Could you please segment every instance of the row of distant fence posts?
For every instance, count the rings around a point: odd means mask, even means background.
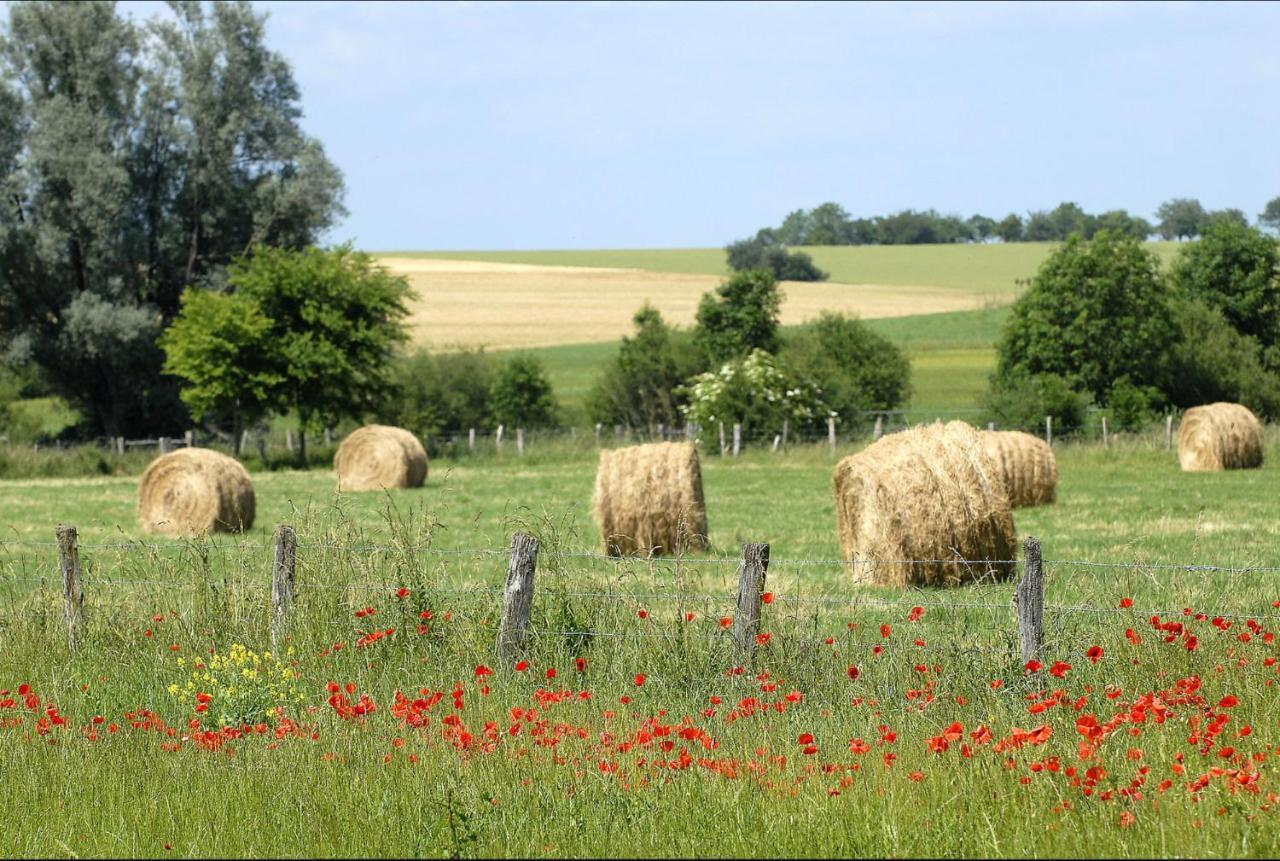
[[[538,539],[525,533],[514,533],[511,540],[502,597],[502,608],[495,649],[501,661],[512,666],[525,653],[532,617],[539,546]],[[769,543],[743,543],[741,552],[735,614],[731,631],[736,658],[740,666],[750,666],[754,663],[762,619],[762,606],[770,558]],[[1041,543],[1036,537],[1024,540],[1023,573],[1013,595],[1023,662],[1040,657],[1043,646],[1044,587]],[[275,529],[270,594],[270,623],[273,648],[288,634],[290,612],[298,592],[297,572],[298,544],[294,528],[282,524]],[[69,648],[73,653],[82,646],[85,610],[76,527],[59,525],[56,531]]]

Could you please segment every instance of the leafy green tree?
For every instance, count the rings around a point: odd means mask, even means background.
[[[559,412],[559,407],[553,393],[552,385],[541,362],[534,357],[517,355],[509,359],[498,372],[491,388],[491,408],[494,420],[510,428],[541,428],[554,426]]]
[[[830,411],[817,388],[807,381],[794,378],[776,364],[772,355],[757,348],[747,356],[730,360],[717,369],[700,374],[690,379],[687,386],[685,413],[689,421],[700,427],[700,439],[705,439],[722,421],[727,427],[736,422],[741,423],[746,438],[780,432],[785,421],[796,429],[825,420]]]
[[[1197,299],[1180,299],[1174,306],[1180,332],[1172,349],[1173,372],[1169,398],[1177,407],[1185,408],[1219,401],[1240,402],[1265,419],[1280,419],[1280,375],[1266,367],[1263,350],[1256,338],[1243,334],[1231,325],[1220,310]]]
[[[1198,235],[1205,220],[1207,213],[1198,200],[1189,198],[1174,198],[1160,205],[1156,212],[1159,233],[1165,240],[1193,238]]]
[[[1200,227],[1200,234],[1203,235],[1213,226],[1221,223],[1225,223],[1239,227],[1248,227],[1248,219],[1245,213],[1239,208],[1228,208],[1208,212]]]
[[[272,324],[254,299],[246,295],[235,295],[190,288],[183,294],[180,314],[159,339],[166,356],[163,371],[182,379],[181,398],[195,418],[228,423],[236,456],[240,454],[244,426],[259,422],[271,409],[283,377],[275,363],[270,339]]]
[[[1280,241],[1257,230],[1225,218],[1210,225],[1200,239],[1181,248],[1171,268],[1171,278],[1176,288],[1186,296],[1198,299],[1221,311],[1229,323],[1241,333],[1256,338],[1264,349],[1280,341]]]
[[[1096,230],[1106,229],[1116,233],[1125,234],[1144,241],[1155,232],[1155,228],[1145,219],[1132,215],[1122,208],[1105,212],[1097,216],[1094,222]]]
[[[851,221],[849,213],[841,206],[833,202],[828,202],[815,207],[809,214],[809,229],[805,244],[814,245],[842,245],[851,244]]]
[[[1033,377],[1044,374],[1060,375],[1071,389],[1088,394],[1102,403],[1114,381],[1127,376],[1134,385],[1165,390],[1169,380],[1167,345],[1177,336],[1170,302],[1172,293],[1159,272],[1159,260],[1136,239],[1101,230],[1091,241],[1074,234],[1045,260],[1026,292],[1015,303],[998,345],[997,377],[1018,373]]]
[[[1021,368],[993,375],[988,388],[982,397],[983,422],[994,422],[1002,429],[1039,433],[1043,428],[1046,415],[1053,417],[1056,432],[1065,436],[1076,433],[1083,427],[1089,400],[1088,396],[1074,389],[1066,379],[1053,373],[1030,374]]]
[[[1095,219],[1074,202],[1063,202],[1046,215],[1052,228],[1054,239],[1065,240],[1071,233],[1078,233],[1089,239],[1095,231]]]
[[[298,247],[310,244],[340,211],[341,179],[322,151],[299,127],[298,90],[285,60],[265,47],[263,20],[247,3],[173,3],[171,20],[151,23],[149,34],[116,13],[114,3],[11,3],[0,55],[5,84],[0,89],[0,253],[0,338],[11,359],[35,364],[47,384],[86,414],[89,428],[110,434],[176,431],[188,425],[175,378],[161,376],[164,353],[154,345],[159,332],[178,312],[181,293],[191,284],[222,284],[229,261],[262,243]]]
[[[1280,234],[1280,196],[1278,196],[1267,203],[1262,213],[1258,214],[1258,224],[1274,233]]]
[[[305,463],[306,431],[377,411],[390,381],[390,365],[394,349],[408,338],[404,320],[408,313],[406,303],[413,295],[404,277],[393,275],[375,263],[370,255],[343,246],[330,250],[311,248],[296,251],[260,246],[252,257],[234,262],[229,269],[229,281],[238,293],[253,300],[271,323],[268,342],[283,379],[276,388],[276,409],[296,411],[300,422],[299,462]]]
[[[727,261],[733,271],[744,271],[754,269],[769,270],[778,280],[811,281],[827,280],[828,274],[817,267],[807,253],[790,251],[777,241],[775,232],[768,229],[762,229],[755,237],[737,241],[726,246]]]
[[[381,421],[409,429],[419,435],[430,437],[446,432],[491,427],[490,393],[496,374],[496,362],[481,349],[436,353],[421,350],[394,361],[391,371],[391,387],[376,414]]]
[[[1024,226],[1021,217],[1014,213],[1010,213],[997,224],[995,230],[995,235],[1004,242],[1014,242],[1023,241]]]
[[[910,398],[910,361],[898,347],[854,317],[828,311],[804,326],[794,337],[788,337],[778,357],[778,365],[793,379],[806,381],[816,387],[831,413],[836,413],[844,428],[855,428],[865,423],[864,411],[897,409]],[[825,423],[826,414],[816,416],[820,423]]]
[[[813,219],[805,209],[797,209],[787,215],[776,232],[776,238],[781,244],[794,246],[810,244],[808,238],[813,226]]]
[[[685,333],[672,331],[655,308],[646,303],[634,316],[635,334],[622,340],[617,358],[606,367],[588,397],[588,412],[593,421],[641,428],[658,423],[674,427],[681,419],[680,408],[684,403],[680,389],[686,379],[706,369],[705,359]]]
[[[745,356],[756,348],[775,353],[778,346],[778,325],[782,294],[772,273],[765,270],[751,270],[735,274],[719,285],[714,292],[704,293],[696,313],[695,342],[704,353],[710,364],[718,364],[735,357]]]
[[[979,242],[984,242],[996,234],[997,226],[997,222],[990,218],[979,214],[974,214],[967,220],[966,224],[973,239]]]

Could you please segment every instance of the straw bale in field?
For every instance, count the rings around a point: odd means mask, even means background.
[[[418,487],[424,484],[428,470],[427,454],[420,441],[409,431],[395,427],[380,425],[366,425],[346,437],[339,446],[334,458],[334,468],[338,475],[338,491],[360,491]]]
[[[1246,407],[1233,403],[1219,402],[1190,409],[1184,414],[1179,428],[1178,450],[1181,469],[1185,471],[1218,471],[1228,469],[1253,468],[1261,466],[1263,461],[1263,428],[1256,416]]]
[[[985,578],[1004,579],[1012,575],[1017,551],[1011,507],[1000,468],[989,454],[978,431],[963,422],[922,426],[886,436],[854,455],[844,458],[835,468],[834,483],[838,530],[844,558],[850,562],[855,582],[889,586],[922,585],[954,585]]]
[[[140,478],[138,516],[140,525],[146,532],[170,535],[203,535],[212,532],[237,532],[251,528],[254,520],[256,503],[252,482],[247,472],[238,460],[210,449],[185,447],[154,459]]]
[[[606,552],[614,556],[637,554],[668,554],[692,548],[703,549],[707,546],[707,521],[697,450],[690,442],[647,444],[601,451],[593,500],[593,513],[603,537]]]
[[[1054,503],[1058,476],[1056,459],[1049,444],[1034,435],[1019,431],[980,431],[988,453],[1000,469],[1012,508]]]

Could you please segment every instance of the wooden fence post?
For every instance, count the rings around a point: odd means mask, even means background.
[[[732,432],[733,440],[732,454],[734,458],[737,458],[739,454],[741,445],[741,424],[735,421]]]
[[[684,434],[687,441],[693,441],[695,437],[694,423],[686,421]]]
[[[285,439],[286,443],[286,450],[291,454],[294,450],[294,445],[292,432],[291,428],[286,427]],[[243,448],[247,441],[247,430],[240,446]]]
[[[666,426],[662,423],[658,423],[656,431],[657,440],[661,442],[661,441],[665,441]]]
[[[1102,439],[1104,450],[1109,447],[1107,418],[1104,414],[1101,419]]]
[[[287,630],[287,616],[296,593],[296,535],[292,526],[280,524],[277,528],[275,536],[275,551],[274,555],[271,598],[271,632],[273,649],[277,649]]]
[[[502,447],[504,432],[504,424],[499,424],[496,430],[496,434],[495,438],[496,442],[496,448],[500,451]]]
[[[475,451],[476,439],[476,430],[474,427],[469,429],[468,438],[468,449],[471,453]]]
[[[324,427],[324,435],[325,443],[326,447],[331,447],[333,443],[332,434],[332,430],[328,427]]]
[[[722,457],[726,454],[727,449],[724,422],[718,422],[719,430],[719,437],[720,453]]]
[[[754,660],[761,623],[761,599],[765,589],[769,559],[769,543],[743,543],[740,567],[740,578],[733,632],[734,643],[738,664],[744,667],[750,667]]]
[[[160,436],[158,442],[158,449],[160,454],[165,454],[170,451],[169,440],[166,436]]]
[[[59,525],[56,530],[63,587],[64,613],[68,631],[68,648],[73,652],[77,650],[82,635],[83,621],[83,591],[81,583],[81,570],[78,556],[77,531],[73,526]]]
[[[1052,445],[1052,416],[1046,416],[1045,421],[1045,436],[1047,444]]]
[[[523,428],[517,428],[517,452],[521,457],[524,453],[525,441],[525,433]]]
[[[595,428],[595,438],[596,446],[599,447],[601,442],[602,428],[603,427],[602,423],[596,423]]]
[[[836,434],[835,417],[828,417],[827,421],[828,439],[829,448],[832,454],[834,454],[836,447]]]
[[[996,425],[994,421],[989,421],[987,427],[987,431],[995,431]]]
[[[1166,450],[1171,450],[1172,444],[1172,424],[1173,418],[1171,414],[1166,415]]]
[[[194,430],[187,430],[184,435],[185,443],[187,447],[193,447],[195,443],[195,435]]]
[[[781,439],[782,446],[784,450],[787,448],[789,437],[789,419],[784,419],[782,430]]]
[[[123,436],[119,436],[115,438],[115,445],[117,454],[123,456],[125,452],[125,440]]]
[[[509,562],[504,589],[503,610],[498,636],[498,650],[501,660],[510,664],[515,662],[524,649],[530,621],[539,542],[533,536],[522,533],[514,533],[511,540]]]
[[[1043,616],[1044,602],[1042,552],[1040,541],[1034,537],[1028,537],[1024,542],[1024,574],[1015,591],[1014,602],[1017,610],[1022,659],[1024,663],[1040,657],[1043,645]]]
[[[883,414],[878,414],[875,423],[873,431],[873,440],[879,440],[883,434],[883,428],[884,418]]]

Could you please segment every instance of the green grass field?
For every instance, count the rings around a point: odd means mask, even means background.
[[[1046,561],[1046,649],[1041,672],[1023,670],[1007,583],[899,592],[851,585],[838,557],[829,480],[834,457],[821,446],[703,459],[713,549],[676,563],[588,559],[597,542],[587,512],[596,459],[590,445],[533,443],[525,456],[435,462],[425,490],[335,496],[326,471],[258,474],[258,523],[247,536],[199,541],[141,539],[133,522],[135,478],[0,483],[0,756],[20,786],[0,799],[3,855],[592,855],[1273,855],[1280,844],[1276,765],[1274,571],[1165,570],[1160,563],[1280,568],[1273,493],[1280,451],[1274,439],[1262,470],[1187,475],[1155,439],[1124,439],[1113,449],[1060,445],[1058,503],[1014,513],[1018,532],[1042,539]],[[509,532],[527,528],[542,540],[531,638],[518,671],[493,651]],[[719,620],[733,618],[739,542],[768,540],[772,555],[755,670],[746,672]],[[299,529],[298,596],[277,658],[269,658],[270,529],[285,520]],[[52,531],[59,520],[80,527],[87,625],[78,652],[68,655]],[[1152,613],[1180,627],[1154,631]]]

